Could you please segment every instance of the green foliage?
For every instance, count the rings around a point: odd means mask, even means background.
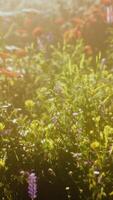
[[[84,46],[83,41],[78,41],[75,46],[65,45],[58,45],[58,47],[53,47],[48,59],[47,52],[41,52],[29,51],[29,55],[25,58],[18,59],[14,58],[10,59],[10,65],[16,70],[17,68],[20,73],[24,73],[22,77],[11,78],[4,75],[0,75],[0,153],[0,183],[1,199],[9,200],[16,200],[24,198],[26,190],[24,190],[23,197],[19,196],[21,185],[25,186],[24,177],[22,179],[21,171],[29,171],[34,169],[39,177],[39,182],[44,178],[48,183],[50,182],[54,185],[55,181],[59,180],[59,187],[63,185],[68,199],[73,199],[73,195],[77,196],[77,200],[102,200],[104,199],[109,200],[112,195],[113,188],[113,175],[112,171],[113,167],[113,103],[113,79],[112,72],[106,68],[102,68],[101,63],[101,55],[97,56],[95,63],[93,59],[84,54]],[[6,67],[9,63],[7,59]],[[17,192],[15,194],[15,187]]]

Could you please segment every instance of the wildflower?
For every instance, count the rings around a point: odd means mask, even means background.
[[[25,57],[27,54],[27,52],[23,49],[17,49],[14,53],[17,57],[22,58],[20,57]]]
[[[112,0],[101,0],[101,4],[105,5],[106,6],[110,6],[112,4]]]
[[[17,46],[13,45],[6,45],[5,47],[6,51],[12,53],[19,49]]]
[[[32,32],[33,37],[37,37],[42,35],[43,31],[44,30],[40,27],[35,27]]]
[[[30,200],[34,200],[37,196],[37,178],[35,174],[36,173],[30,173],[28,177],[28,191],[29,197],[32,199]]]
[[[78,114],[79,113],[75,112],[71,114],[74,116],[78,116]]]
[[[5,77],[13,78],[17,78],[22,76],[22,74],[15,72],[12,71],[4,68],[0,68],[0,74],[7,76]]]
[[[98,171],[94,171],[94,175],[99,175],[101,173]]]
[[[95,141],[91,143],[90,147],[95,150],[95,149],[99,148],[100,144],[98,141]]]
[[[70,187],[66,187],[65,189],[66,191],[70,190]]]
[[[101,2],[105,7],[105,13],[106,21],[109,25],[109,23],[113,23],[113,1],[111,0],[101,0]]]
[[[10,54],[5,52],[0,52],[0,59],[1,57],[4,61],[5,60],[10,57]]]
[[[69,176],[72,176],[74,174],[72,173],[74,172],[70,171],[68,172]]]

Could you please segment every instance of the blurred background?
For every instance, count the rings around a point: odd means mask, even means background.
[[[100,1],[98,0],[84,0],[86,1],[82,0],[51,0],[53,1],[49,0],[31,0],[33,1],[29,0],[0,0],[0,10],[7,11],[14,11],[14,9],[19,10],[25,8],[34,8],[36,6],[38,8],[55,9],[55,8],[57,9],[58,4],[66,4],[64,5],[71,9],[75,7],[77,8],[77,7],[79,8],[80,7],[89,5],[93,3],[97,3]]]

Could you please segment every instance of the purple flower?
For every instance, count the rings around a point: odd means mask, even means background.
[[[34,174],[33,172],[29,174],[28,179],[28,191],[29,197],[32,199],[30,200],[34,200],[37,196],[37,178],[35,174],[35,172]]]

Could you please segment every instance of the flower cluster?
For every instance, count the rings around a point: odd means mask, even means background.
[[[36,173],[30,173],[28,177],[28,191],[29,197],[32,199],[30,200],[34,200],[37,196],[37,178],[35,174]]]

